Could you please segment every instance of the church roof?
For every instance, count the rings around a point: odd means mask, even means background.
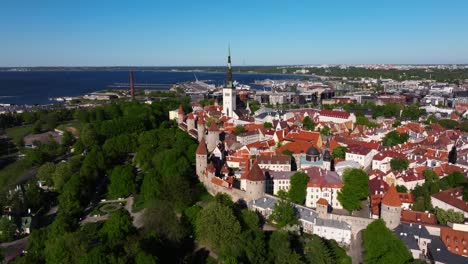
[[[382,200],[382,204],[389,206],[397,207],[401,207],[402,203],[399,196],[397,191],[394,185],[392,184],[389,189],[385,195]]]
[[[207,155],[208,153],[204,138],[202,138],[197,148],[196,153],[198,155]]]
[[[257,162],[256,161],[253,165],[252,169],[249,172],[247,176],[247,180],[254,181],[263,181],[266,179],[263,172],[259,166]]]

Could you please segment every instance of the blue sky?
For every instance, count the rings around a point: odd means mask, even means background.
[[[224,65],[227,47],[230,42],[234,65],[320,64],[325,63],[355,64],[360,63],[468,63],[468,0],[425,1],[411,0],[345,0],[341,1],[303,0],[280,1],[270,0],[238,0],[234,1],[214,0],[187,1],[135,0],[92,0],[67,1],[59,0],[3,0],[0,9],[0,66],[167,66],[190,65]]]

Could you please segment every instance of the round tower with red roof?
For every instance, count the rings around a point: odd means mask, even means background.
[[[205,124],[204,117],[199,115],[197,123],[198,141],[201,142],[201,140],[205,138]]]
[[[245,179],[245,185],[246,199],[249,200],[254,200],[259,198],[265,195],[266,187],[266,178],[263,172],[259,166],[257,162],[255,162],[252,167]]]
[[[203,175],[207,167],[208,155],[208,153],[204,138],[202,138],[200,142],[196,151],[196,171],[197,175],[201,181],[203,179]]]
[[[381,204],[381,219],[383,219],[386,225],[390,229],[394,229],[400,224],[401,210],[402,203],[400,199],[397,191],[394,185],[392,184],[387,192],[383,198]]]
[[[183,123],[184,117],[184,112],[181,104],[178,109],[178,115],[177,122],[179,125]]]
[[[212,152],[216,147],[219,140],[219,138],[220,132],[217,126],[215,121],[212,121],[210,127],[208,128],[207,143],[207,147],[209,152]]]

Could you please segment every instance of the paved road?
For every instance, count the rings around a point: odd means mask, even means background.
[[[353,233],[353,234],[350,246],[347,252],[347,253],[352,259],[352,263],[355,264],[363,263],[362,254],[362,232],[360,232],[356,234]]]
[[[2,249],[4,256],[4,263],[7,263],[21,254],[26,247],[28,237],[24,237],[24,238],[10,242],[0,244],[0,248]]]

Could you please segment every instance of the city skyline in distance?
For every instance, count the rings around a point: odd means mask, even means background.
[[[409,3],[399,0],[388,3],[333,1],[286,3],[278,1],[238,1],[234,3],[221,3],[217,1],[206,1],[194,4],[188,1],[173,1],[168,3],[109,1],[69,3],[47,0],[40,3],[29,1],[6,2],[0,11],[0,22],[2,29],[2,47],[0,51],[0,67],[71,66],[152,66],[157,67],[196,66],[224,66],[228,42],[231,46],[234,66],[336,64],[468,64],[468,18],[464,13],[468,4],[462,1],[413,1]]]

